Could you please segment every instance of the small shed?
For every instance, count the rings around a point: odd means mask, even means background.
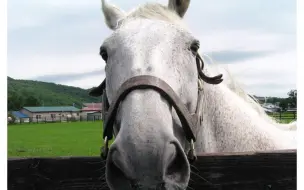
[[[83,103],[83,108],[81,110],[81,115],[82,119],[87,120],[101,120],[102,118],[101,112],[102,110],[102,103]]]
[[[97,111],[93,112],[87,113],[87,120],[90,121],[101,120],[102,119],[101,115],[101,111]]]

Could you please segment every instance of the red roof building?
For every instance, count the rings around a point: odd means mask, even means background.
[[[83,106],[81,110],[81,114],[84,119],[89,120],[96,120],[97,117],[98,121],[100,119],[102,115],[101,113],[102,107],[102,103],[83,103]],[[93,118],[95,119],[92,119]]]
[[[85,112],[92,111],[101,111],[102,107],[102,103],[83,103],[83,109],[82,107],[81,111],[87,111]]]

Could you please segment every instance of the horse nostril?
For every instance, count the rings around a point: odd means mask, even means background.
[[[125,164],[121,154],[117,149],[117,148],[113,146],[111,150],[109,152],[106,168],[106,172],[107,178],[111,178],[110,185],[111,186],[119,184],[130,185],[128,184],[129,179],[126,172],[127,172]]]
[[[184,183],[188,181],[188,177],[190,172],[189,165],[189,164],[185,155],[182,149],[178,143],[176,142],[169,143],[174,145],[173,159],[171,159],[165,172],[165,176],[170,179],[173,180],[178,183]]]
[[[115,162],[111,161],[112,162],[108,163],[108,171],[109,171],[114,174],[115,174],[116,178],[118,179],[122,179],[126,178],[125,174],[124,173],[120,168]]]
[[[120,147],[126,144],[119,141],[117,141],[113,144],[109,151],[106,168],[106,179],[110,189],[122,189],[126,190],[147,189],[156,189],[160,190],[169,189],[176,189],[172,187],[179,187],[178,189],[186,188],[187,187],[190,174],[190,169],[189,164],[181,146],[177,140],[173,142],[160,143],[162,148],[165,143],[167,145],[163,151],[155,152],[156,148],[155,146],[147,146],[141,150],[139,145],[134,151],[126,151]]]

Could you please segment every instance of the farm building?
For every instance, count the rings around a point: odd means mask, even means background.
[[[24,122],[29,122],[29,116],[19,111],[12,111],[11,113],[15,118],[15,123]]]
[[[27,115],[31,119],[34,121],[64,121],[68,119],[69,118],[73,117],[78,120],[79,120],[80,114],[80,109],[77,108],[73,106],[54,106],[46,107],[48,106],[45,106],[41,107],[24,107],[19,111],[23,114]]]
[[[81,115],[82,119],[89,120],[101,120],[102,118],[101,109],[102,111],[102,103],[85,103],[84,102],[83,107],[81,110]]]
[[[102,119],[101,111],[97,111],[95,112],[87,113],[87,120],[91,121],[100,120]]]

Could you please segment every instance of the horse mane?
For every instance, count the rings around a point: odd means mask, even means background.
[[[270,116],[265,112],[263,108],[259,103],[257,99],[247,93],[246,92],[232,75],[227,67],[220,67],[218,63],[217,63],[209,56],[205,54],[204,53],[204,57],[207,57],[211,63],[210,65],[211,69],[219,71],[217,69],[221,68],[225,71],[227,75],[225,76],[224,83],[231,91],[238,95],[238,97],[242,98],[248,105],[258,113],[258,115],[270,123],[277,126],[279,128],[283,130],[296,130],[297,128],[296,121],[293,121],[287,124],[283,124],[279,123],[276,119]]]

